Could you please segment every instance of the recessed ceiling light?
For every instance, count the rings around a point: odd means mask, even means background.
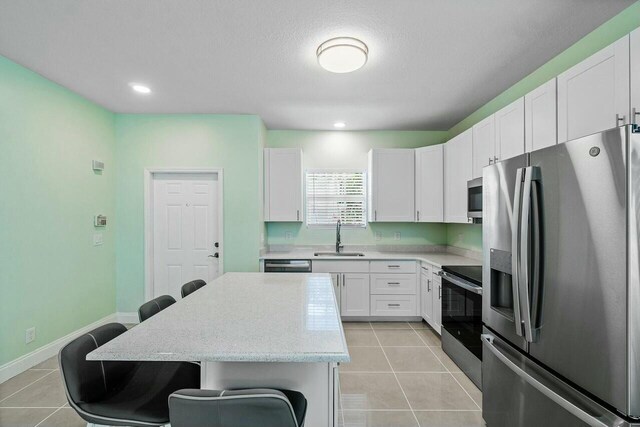
[[[350,37],[338,37],[327,40],[319,46],[316,53],[319,64],[328,71],[336,73],[347,73],[355,71],[364,66],[367,61],[369,52],[366,44],[360,40]]]
[[[335,128],[345,128],[346,124],[345,122],[335,122],[334,125]]]
[[[151,93],[151,89],[147,86],[137,83],[130,83],[129,85],[132,89],[134,91],[138,93],[144,94],[148,94]]]

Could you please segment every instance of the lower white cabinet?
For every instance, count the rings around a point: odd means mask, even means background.
[[[369,274],[355,273],[343,273],[341,282],[341,316],[370,316],[370,297]]]
[[[371,286],[370,290],[372,295],[384,295],[403,294],[416,295],[416,274],[371,274],[370,278]]]
[[[416,316],[417,299],[415,294],[413,295],[371,295],[371,300],[370,304],[371,308],[371,316]]]
[[[438,273],[440,269],[430,264],[422,262],[421,267],[420,294],[421,310],[420,312],[423,319],[439,333],[441,333],[441,285],[441,279]]]
[[[432,273],[433,293],[433,303],[434,307],[433,312],[433,321],[432,325],[435,331],[439,334],[441,334],[442,316],[442,290],[441,277],[438,275],[439,269],[434,269]]]
[[[433,287],[431,277],[431,266],[423,263],[421,267],[420,284],[421,317],[430,325],[433,323]]]

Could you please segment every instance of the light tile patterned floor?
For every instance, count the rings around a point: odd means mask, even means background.
[[[424,323],[390,322],[368,322],[360,323],[344,322],[344,329],[353,362],[341,365],[340,376],[342,410],[340,416],[341,427],[484,427],[481,414],[481,392],[442,350],[439,336]]]
[[[340,416],[341,427],[483,427],[480,409],[481,393],[441,349],[439,337],[423,323],[392,322],[376,323],[347,323],[343,324],[352,359],[351,363],[341,365],[340,372],[343,410]],[[85,427],[86,423],[67,404],[57,364],[58,360],[54,357],[0,385],[0,427]]]

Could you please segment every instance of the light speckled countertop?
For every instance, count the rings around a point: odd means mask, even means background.
[[[458,255],[447,252],[425,252],[415,253],[393,252],[363,251],[357,251],[365,254],[365,256],[355,257],[333,256],[314,256],[314,250],[308,250],[295,250],[284,252],[268,252],[261,256],[260,259],[309,259],[313,261],[329,260],[410,260],[423,261],[439,267],[446,265],[480,265],[483,263],[479,260]]]
[[[350,358],[338,312],[330,275],[324,274],[241,273],[227,273],[87,355],[87,360],[186,361],[279,362],[349,362]]]

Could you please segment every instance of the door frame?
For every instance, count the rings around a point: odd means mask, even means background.
[[[156,174],[182,174],[213,175],[217,175],[218,205],[218,240],[220,248],[224,248],[223,209],[224,190],[223,179],[223,168],[145,168],[144,173],[144,259],[145,285],[144,298],[145,302],[153,298],[154,265],[154,227],[153,186]],[[224,274],[224,251],[221,249],[218,260],[219,264],[218,268],[219,276]]]

